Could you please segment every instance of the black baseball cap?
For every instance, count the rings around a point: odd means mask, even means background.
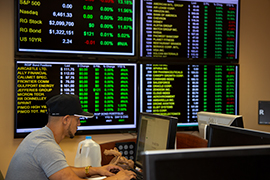
[[[80,117],[92,118],[94,116],[93,113],[83,111],[81,107],[81,104],[78,96],[77,95],[65,94],[60,94],[55,96],[54,96],[47,101],[46,104],[48,108],[48,113],[52,116],[61,116],[72,115]]]

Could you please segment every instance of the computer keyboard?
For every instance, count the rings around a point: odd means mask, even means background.
[[[135,179],[130,179],[133,180],[143,180],[143,174],[140,172],[134,169],[129,169],[132,171],[136,174],[137,178]]]

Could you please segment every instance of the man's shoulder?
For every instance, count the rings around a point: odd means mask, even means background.
[[[54,137],[52,133],[47,127],[45,127],[31,133],[25,138],[21,144],[23,146],[28,146],[34,148],[43,144],[56,144]]]
[[[35,140],[44,139],[49,139],[54,140],[53,134],[51,130],[47,127],[44,127],[38,130],[34,131],[27,136],[26,139],[31,139]]]

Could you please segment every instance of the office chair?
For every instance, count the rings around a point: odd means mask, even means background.
[[[176,142],[177,146],[177,149],[188,148],[200,148],[207,147],[208,140],[207,142],[207,140],[195,135],[190,134],[181,132],[177,132],[176,136],[177,138],[177,144]]]

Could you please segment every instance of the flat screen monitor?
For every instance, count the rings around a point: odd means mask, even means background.
[[[264,146],[221,147],[213,148],[205,148],[183,149],[176,150],[156,151],[146,151],[144,154],[144,180],[184,179],[193,180],[203,179],[212,180],[221,179],[219,180],[238,179],[267,179],[269,176],[269,168],[267,165],[270,160],[270,148],[269,144]]]
[[[135,164],[140,167],[142,167],[142,158],[141,153],[148,150],[157,150],[174,149],[175,147],[175,141],[177,129],[177,118],[174,117],[157,115],[152,114],[143,112],[144,113],[140,113],[139,120],[139,124],[137,138],[136,153]]]
[[[94,118],[90,119],[85,119],[81,118],[81,124],[78,128],[77,134],[120,132],[135,132],[137,127],[136,125],[137,117],[137,65],[134,63],[114,63],[86,62],[52,61],[53,62],[39,60],[37,61],[21,60],[16,62],[15,77],[16,77],[15,84],[15,137],[23,137],[30,132],[40,128],[47,124],[47,109],[45,102],[51,97],[58,94],[75,94],[79,96],[83,110],[94,113]]]
[[[208,128],[209,124],[214,124],[223,125],[234,126],[244,128],[242,115],[235,115],[219,113],[201,111],[197,113],[198,121],[199,132],[200,136],[206,139],[208,139]]]
[[[198,130],[197,112],[202,111],[206,111],[229,114],[238,114],[239,98],[238,94],[239,92],[239,66],[234,64],[221,64],[217,65],[209,64],[204,65],[198,64],[183,64],[171,63],[140,63],[140,81],[140,112],[146,112],[150,113],[170,116],[174,116],[178,118],[178,126],[179,130]]]
[[[146,59],[151,59],[156,61],[159,58],[174,59],[175,61],[194,60],[198,61],[229,62],[238,62],[239,56],[239,30],[240,0],[197,0],[193,1],[189,0],[141,0],[140,9],[141,9],[140,24],[140,57]]]
[[[135,0],[95,0],[73,1],[66,1],[44,0],[35,1],[15,0],[15,53],[17,57],[26,56],[35,56],[74,57],[83,58],[109,56],[115,58],[135,58],[136,54],[136,12],[137,10]]]
[[[208,147],[214,147],[231,146],[235,146],[254,145],[264,145],[269,144],[270,146],[270,133],[268,132],[261,131],[250,129],[227,126],[214,124],[210,124],[208,128],[208,136],[209,134],[208,141]]]

